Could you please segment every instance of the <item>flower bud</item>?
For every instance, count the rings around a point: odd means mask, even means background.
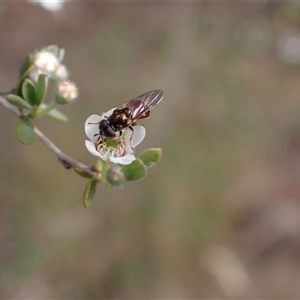
[[[59,81],[66,80],[68,78],[69,74],[69,73],[65,65],[62,65],[58,66],[58,67],[53,74],[53,78],[55,81]]]
[[[76,86],[73,82],[67,81],[61,81],[57,86],[54,93],[54,98],[56,103],[61,105],[70,103],[71,102],[75,100],[78,96],[78,90]]]
[[[113,186],[118,186],[122,184],[125,180],[125,178],[124,174],[121,169],[120,166],[114,165],[113,164],[107,172],[106,175],[106,180]]]
[[[60,64],[57,58],[53,53],[42,50],[35,55],[34,58],[33,62],[36,68],[43,72],[47,74],[51,74],[52,73],[57,69]]]

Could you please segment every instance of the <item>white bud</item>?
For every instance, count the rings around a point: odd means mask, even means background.
[[[43,73],[50,74],[54,72],[58,67],[60,64],[56,56],[53,54],[49,52],[43,50],[39,52],[34,56],[34,60],[33,62],[36,68]]]
[[[54,95],[56,103],[61,104],[65,104],[69,103],[74,100],[78,97],[78,90],[76,86],[73,82],[67,81],[61,81],[56,87]]]
[[[53,79],[59,81],[61,81],[67,79],[69,74],[67,69],[65,65],[62,65],[58,66],[53,75]]]

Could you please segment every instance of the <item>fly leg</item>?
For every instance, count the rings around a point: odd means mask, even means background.
[[[133,148],[131,143],[133,138],[134,132],[134,126],[139,125],[144,127],[142,124],[138,123],[133,123],[127,127],[132,131],[130,139],[130,145],[132,150],[134,150],[134,148]]]
[[[133,151],[134,149],[132,146],[131,142],[133,137],[134,131],[134,130],[132,126],[127,127],[132,131],[130,139],[130,146]]]

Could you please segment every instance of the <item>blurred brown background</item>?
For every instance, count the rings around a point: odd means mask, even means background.
[[[64,124],[45,118],[36,122],[40,129],[66,153],[85,164],[92,165],[96,160],[85,150],[83,125],[89,115],[103,112],[149,90],[162,89],[165,93],[164,99],[153,111],[151,118],[145,121],[147,135],[138,152],[150,147],[163,147],[163,157],[158,166],[141,182],[125,184],[123,189],[109,190],[100,184],[93,205],[87,210],[82,207],[82,194],[87,181],[62,167],[51,152],[38,139],[30,146],[21,145],[15,136],[16,118],[0,106],[0,298],[276,298],[300,298],[300,3],[264,1],[236,3],[224,2],[181,3],[135,2],[130,3],[68,2],[58,12],[50,12],[35,3],[0,2],[0,89],[12,88],[16,83],[20,65],[26,54],[54,43],[66,50],[65,62],[80,90],[78,102],[62,109],[70,118],[70,123]]]

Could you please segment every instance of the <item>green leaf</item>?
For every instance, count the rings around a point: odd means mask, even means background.
[[[35,137],[34,126],[30,119],[26,118],[25,118],[21,120],[17,127],[17,136],[21,143],[25,144],[26,145],[30,144],[34,141]]]
[[[43,49],[47,52],[49,52],[55,55],[56,56],[58,56],[60,48],[59,50],[59,47],[56,45],[50,45],[45,48]]]
[[[88,181],[88,182],[85,189],[83,199],[83,204],[85,208],[88,208],[90,205],[93,199],[96,192],[97,185],[98,181],[96,178],[93,178]]]
[[[33,64],[33,58],[32,54],[28,54],[24,60],[20,70],[19,81],[17,87],[17,95],[21,97],[23,97],[22,91],[22,87],[24,80],[28,75]]]
[[[59,121],[66,122],[68,121],[68,117],[66,115],[59,111],[53,108],[57,105],[56,104],[55,102],[51,102],[50,104],[41,103],[41,106],[40,104],[37,114],[36,112],[36,117],[40,117],[46,115],[47,115],[50,117]]]
[[[21,80],[23,76],[26,72],[31,66],[33,62],[33,58],[32,54],[28,54],[24,60],[20,70],[20,78]]]
[[[24,98],[27,102],[33,106],[36,105],[37,101],[36,93],[34,85],[31,80],[27,79],[25,79],[22,86],[22,93]]]
[[[27,109],[31,111],[32,110],[32,106],[26,101],[22,98],[16,95],[10,94],[12,95],[8,95],[7,98],[6,98],[9,103],[19,108],[23,109]]]
[[[46,52],[50,52],[51,53],[58,58],[59,58],[60,54],[60,48],[58,46],[54,45],[50,45],[48,46],[44,49]]]
[[[39,106],[43,101],[46,93],[47,87],[47,75],[45,74],[40,74],[38,80],[36,84],[35,91],[36,89],[36,105]]]
[[[55,109],[54,109],[47,113],[48,116],[59,121],[66,122],[68,122],[68,117],[66,115],[59,111]]]
[[[139,158],[144,164],[148,169],[149,172],[158,162],[161,158],[162,154],[162,152],[161,148],[151,148],[146,150],[139,155]]]
[[[137,159],[130,164],[123,167],[122,166],[122,171],[125,177],[126,181],[135,181],[140,180],[146,176],[147,174],[147,169],[146,167],[140,159]]]

